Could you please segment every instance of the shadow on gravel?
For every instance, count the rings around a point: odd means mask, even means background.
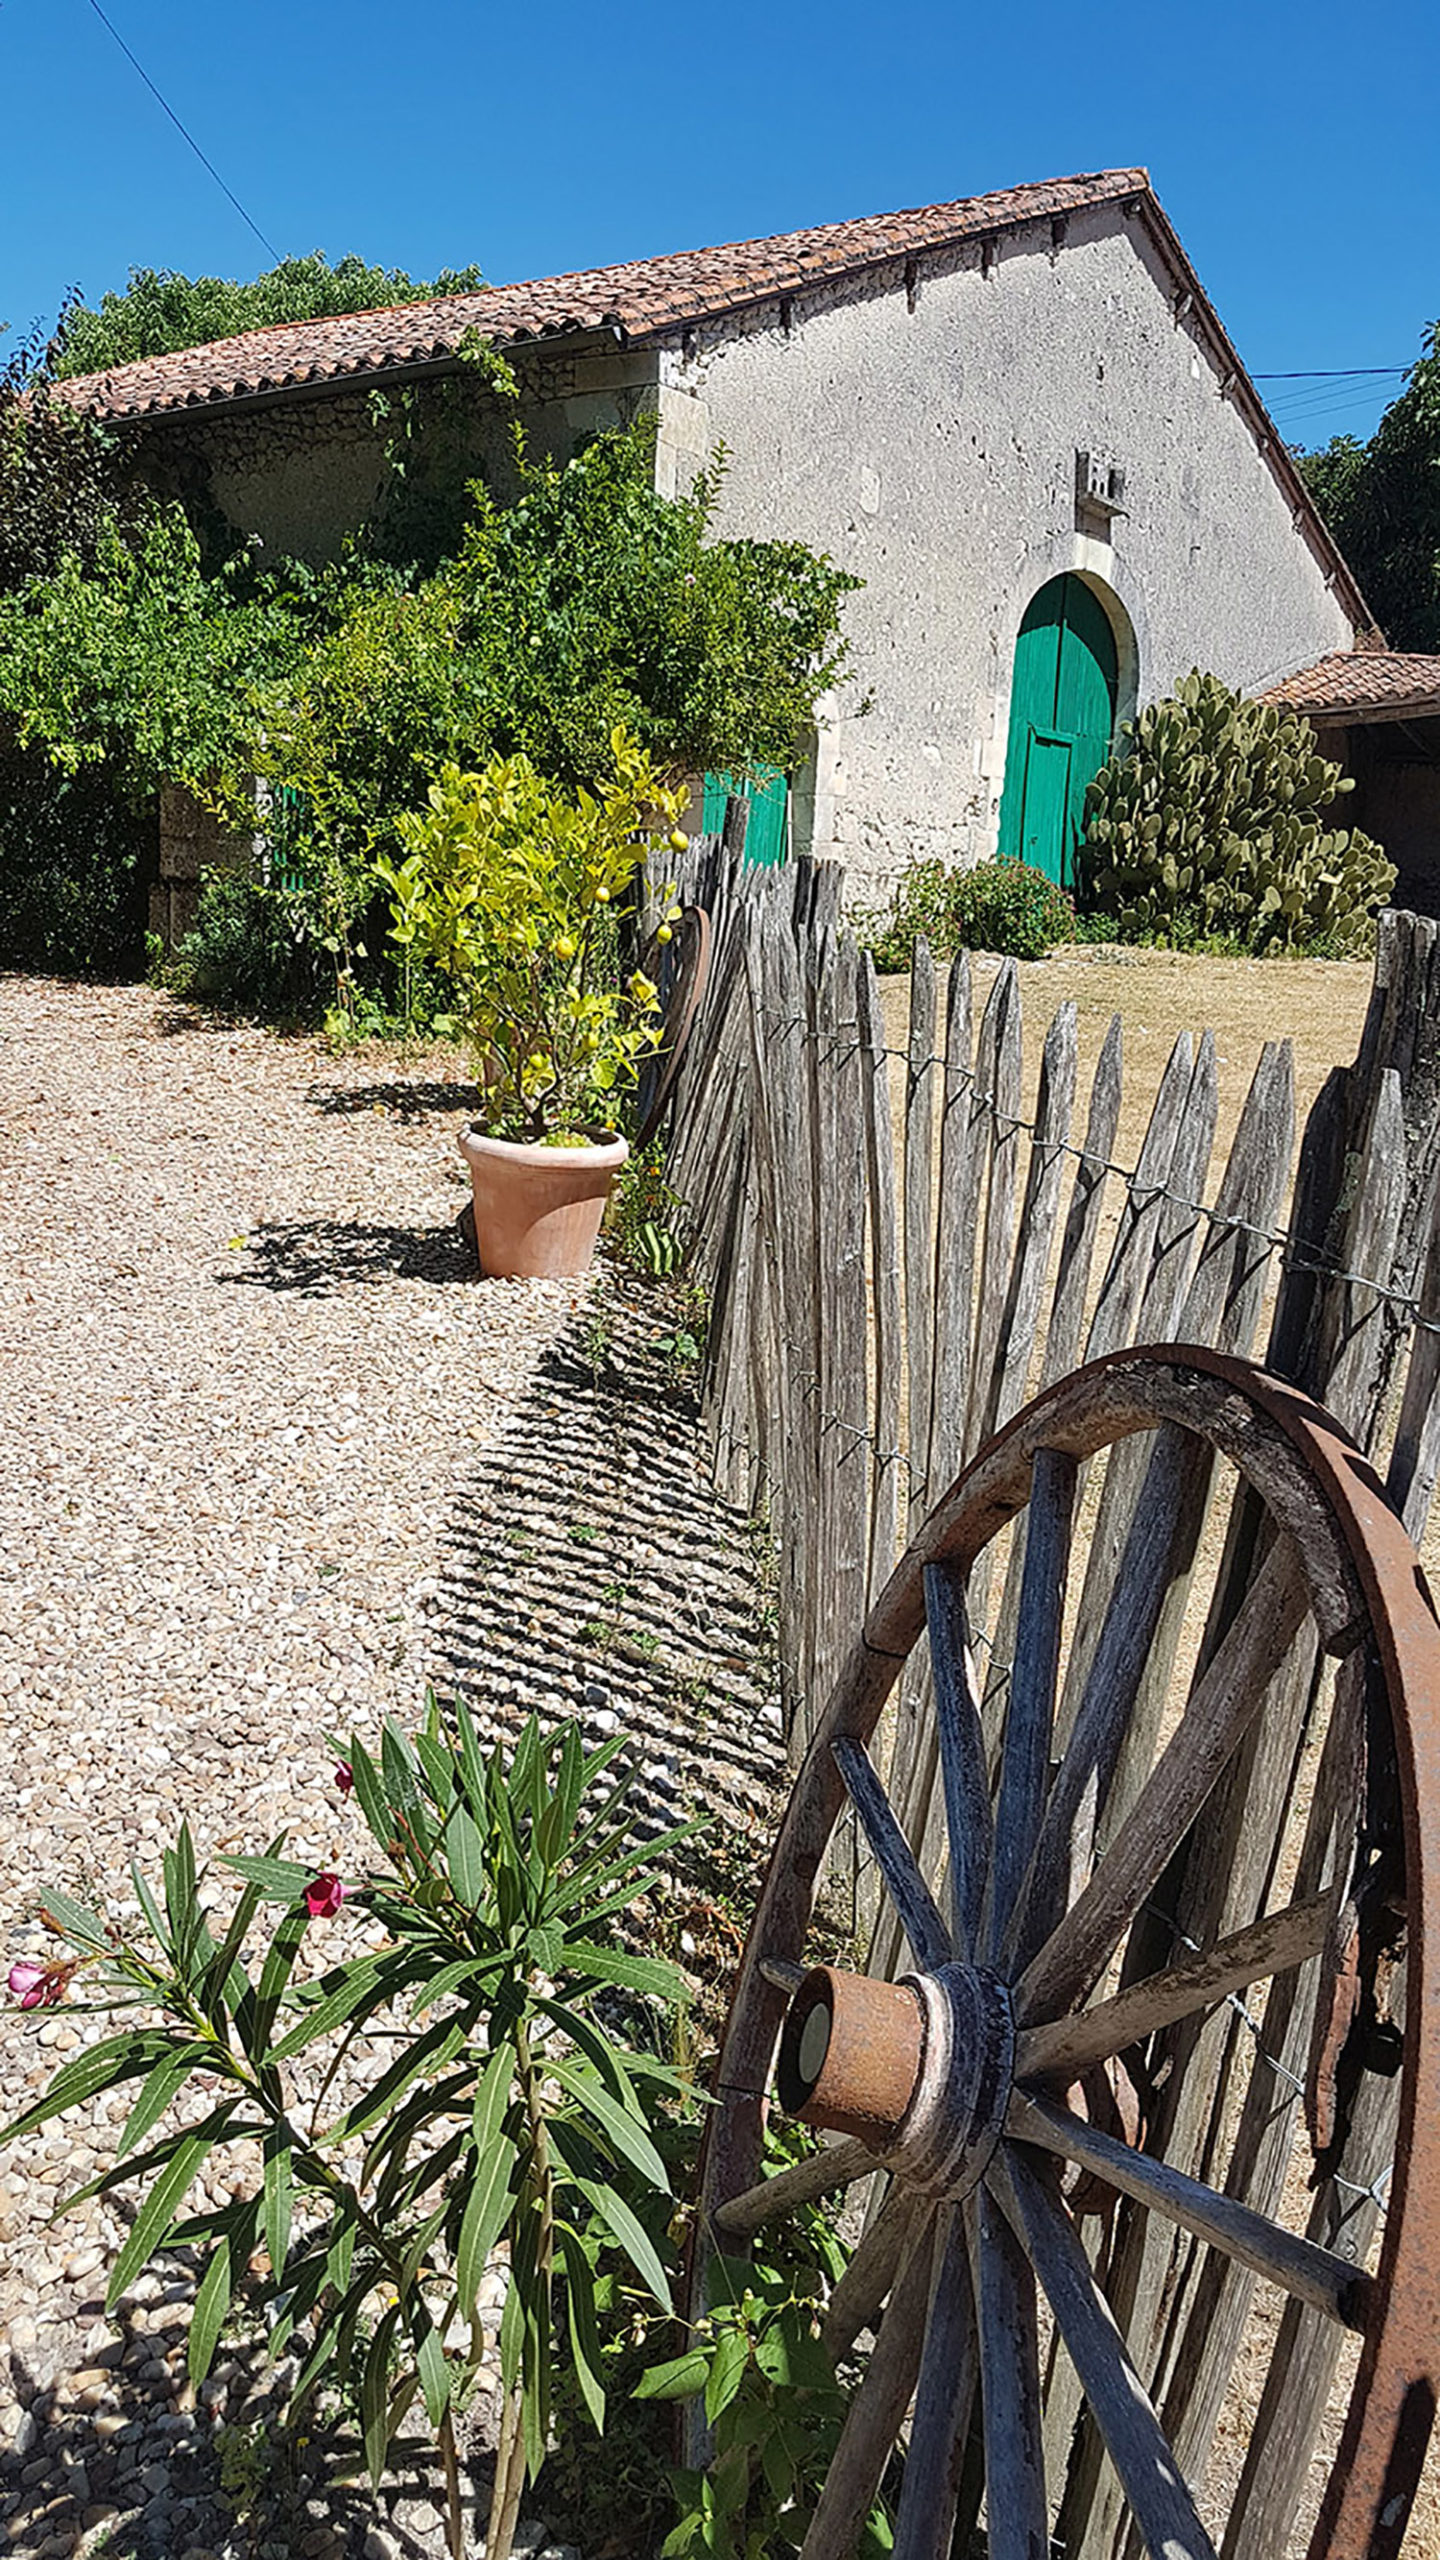
[[[566,1327],[452,1514],[433,1629],[437,1666],[494,1731],[514,1731],[533,1708],[545,1723],[578,1716],[592,1744],[623,1728],[635,1744],[637,1827],[654,1832],[697,1811],[712,1816],[711,1851],[747,1896],[772,1837],[785,1766],[770,1620],[753,1527],[715,1494],[698,1426],[693,1367],[679,1360],[676,1319],[666,1290],[605,1270],[597,1297]]]
[[[473,1112],[477,1104],[477,1089],[473,1081],[395,1081],[359,1086],[317,1086],[310,1089],[305,1098],[326,1115],[352,1116],[379,1109],[406,1122],[419,1121],[434,1113]]]
[[[443,2481],[433,2446],[404,2435],[396,2439],[379,2493],[369,2487],[356,2430],[330,2410],[292,2434],[280,2424],[285,2369],[269,2366],[257,2341],[226,2348],[197,2408],[181,2409],[174,2396],[183,2377],[182,2311],[189,2307],[190,2285],[181,2278],[137,2331],[133,2312],[117,2316],[110,2363],[79,2378],[87,2409],[38,2388],[19,2354],[9,2356],[12,2384],[28,2411],[20,2446],[0,2461],[0,2534],[17,2560],[56,2560],[83,2544],[113,2560],[172,2560],[192,2552],[223,2560],[362,2560],[378,2525],[395,2560],[443,2560]],[[472,2512],[484,2512],[493,2470],[487,2453],[466,2460]]]
[[[397,1277],[435,1284],[478,1281],[473,1234],[456,1220],[432,1230],[355,1221],[312,1220],[260,1225],[249,1232],[247,1264],[217,1273],[217,1285],[256,1287],[318,1295],[358,1283],[372,1283]]]

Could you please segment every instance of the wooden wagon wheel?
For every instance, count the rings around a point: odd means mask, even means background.
[[[657,1133],[672,1095],[708,982],[712,940],[711,919],[704,909],[691,905],[682,909],[671,930],[671,940],[663,946],[653,933],[640,960],[641,970],[658,984],[665,1012],[660,1042],[641,1079],[635,1150],[641,1153]]]
[[[982,1450],[930,1516],[847,1655],[784,1818],[736,1983],[703,2179],[700,2228],[712,2248],[743,2250],[775,2213],[826,2194],[853,2228],[870,2177],[870,2221],[826,2314],[832,2352],[874,2336],[804,2548],[805,2560],[843,2560],[884,2482],[899,2560],[1283,2559],[1300,2499],[1255,2542],[1255,2480],[1306,2475],[1311,2421],[1293,2405],[1313,2339],[1360,2342],[1347,2411],[1309,2539],[1310,2560],[1383,2560],[1402,2546],[1440,2378],[1440,2003],[1430,1942],[1440,1898],[1440,1633],[1414,1552],[1363,1456],[1322,1409],[1246,1362],[1168,1345],[1100,1360],[1046,1392]],[[1257,2075],[1273,2062],[1246,2028],[1293,1987],[1303,2080],[1308,2011],[1319,2014],[1309,2108],[1330,2123],[1354,1914],[1399,1940],[1403,1899],[1404,2040],[1364,2005],[1362,2064],[1399,2071],[1388,2209],[1376,2272],[1305,2236],[1306,2198],[1248,2200],[1222,2106],[1208,2159],[1177,2168],[1153,2128],[1182,2121],[1185,2100],[1212,2103],[1217,2032]],[[1215,1830],[1266,1739],[1263,1709],[1300,1650],[1313,1672],[1311,1735],[1334,1700],[1312,1802],[1320,1805],[1294,1875],[1278,1850],[1249,1909],[1197,1949],[1166,1937],[1175,1874]],[[1240,1604],[1213,1614],[1195,1664],[1170,1679],[1163,1635],[1178,1484],[1231,1462],[1254,1544]],[[847,1796],[908,1944],[911,1969],[894,1982],[804,1962],[817,1874]],[[1147,1429],[1156,1434],[1115,1582],[1075,1681],[1071,1538],[1086,1461]],[[867,1750],[902,1664],[928,1631],[945,1836],[912,1852]],[[967,1584],[996,1538],[1026,1515],[1008,1683],[989,1743],[967,1620]],[[1278,2287],[1279,2346],[1254,2367],[1256,2325],[1219,2378],[1205,2364],[1223,2345],[1214,2288],[1241,2267]],[[1135,2267],[1161,2250],[1170,2325],[1148,2389],[1122,2335]],[[766,2179],[760,2172],[776,2038],[779,2105],[844,2138]],[[1372,1809],[1389,1783],[1404,1824],[1367,1842],[1357,1901],[1349,1804],[1364,1766]],[[1179,2382],[1198,2373],[1212,2417],[1182,2463]],[[1237,2396],[1239,2437],[1205,2473],[1219,2385]],[[1270,2116],[1291,2093],[1267,2082]]]

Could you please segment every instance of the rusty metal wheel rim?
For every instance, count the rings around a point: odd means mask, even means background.
[[[1304,1396],[1249,1363],[1186,1345],[1115,1353],[1048,1390],[981,1451],[936,1508],[887,1585],[849,1653],[812,1743],[779,1835],[737,1981],[716,2084],[721,2098],[703,2173],[703,2222],[755,2181],[770,2059],[801,1949],[816,1873],[846,1789],[834,1751],[862,1751],[925,1620],[925,1568],[963,1574],[996,1531],[1026,1504],[1036,1453],[1047,1448],[1080,1460],[1126,1434],[1172,1420],[1200,1433],[1263,1493],[1279,1453],[1299,1469],[1321,1503],[1320,1527],[1277,1519],[1306,1533],[1305,1575],[1328,1650],[1339,1650],[1358,1611],[1372,1637],[1394,1734],[1403,1820],[1408,1938],[1405,2048],[1395,2168],[1379,2265],[1368,2292],[1359,2369],[1310,2546],[1310,2560],[1387,2560],[1400,2550],[1430,2431],[1440,2370],[1440,2233],[1425,2205],[1440,2188],[1440,2112],[1421,2098],[1440,2083],[1440,2005],[1426,1927],[1440,1897],[1440,1631],[1412,1548],[1368,1463],[1336,1422]]]
[[[644,1151],[658,1132],[668,1109],[708,983],[712,946],[712,924],[707,910],[687,905],[676,920],[671,943],[661,946],[657,932],[650,936],[640,962],[641,971],[663,985],[670,978],[661,1037],[650,1066],[656,1078],[633,1142],[637,1153]]]

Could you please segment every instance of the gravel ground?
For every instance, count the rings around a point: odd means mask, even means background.
[[[122,1907],[129,1859],[151,1866],[186,1812],[205,1851],[253,1846],[288,1825],[290,1854],[343,1867],[347,1831],[323,1734],[418,1709],[426,1681],[465,1685],[498,1724],[531,1704],[638,1731],[656,1823],[676,1805],[716,1800],[746,1865],[769,1828],[779,1742],[757,1664],[764,1652],[751,1558],[700,1478],[692,1416],[650,1300],[636,1286],[480,1283],[455,1219],[466,1194],[452,1138],[469,1096],[445,1076],[195,1018],[155,991],[0,978],[0,1349],[6,1392],[0,1475],[0,1757],[6,1778],[0,1929],[7,1962],[36,1946],[34,1904],[49,1881]],[[243,2480],[220,2493],[215,2424],[266,2416],[268,2375],[237,2350],[194,2402],[183,2375],[187,2282],[142,2277],[115,2323],[101,2305],[124,2214],[97,2203],[50,2231],[49,2206],[99,2158],[119,2098],[0,2159],[0,2545],[28,2560],[97,2549],[137,2554],[304,2553],[307,2560],[439,2550],[439,2518],[416,2463],[376,2502],[304,2468],[247,2505]],[[77,2038],[63,2011],[28,2019],[4,2011],[0,2031],[7,2114],[26,2102]]]

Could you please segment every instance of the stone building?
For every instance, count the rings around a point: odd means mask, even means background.
[[[1002,846],[1066,877],[1085,788],[1119,721],[1197,664],[1252,692],[1351,645],[1369,620],[1361,597],[1141,170],[1042,183],[970,200],[374,313],[274,327],[67,385],[76,401],[125,430],[144,469],[275,549],[323,557],[375,507],[384,477],[382,398],[400,386],[458,379],[474,465],[504,475],[504,418],[485,382],[456,352],[478,330],[520,373],[531,446],[563,457],[603,426],[654,412],[658,486],[682,488],[722,439],[729,453],[720,529],[808,542],[865,579],[846,607],[852,668],[807,751],[767,798],[768,827],[845,860],[857,890],[875,889],[912,854],[969,862]]]
[[[1320,753],[1340,763],[1355,787],[1338,808],[1339,820],[1375,836],[1397,867],[1396,902],[1418,912],[1440,917],[1440,656],[1369,649],[1327,657],[1293,674],[1267,692],[1265,700],[1302,713],[1314,726]]]

